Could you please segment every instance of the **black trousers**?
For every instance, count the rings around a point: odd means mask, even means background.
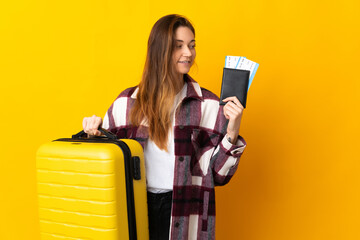
[[[172,190],[171,192],[161,193],[157,194],[149,192],[147,194],[148,211],[149,229],[150,240],[169,240],[170,220],[171,215],[172,195]]]

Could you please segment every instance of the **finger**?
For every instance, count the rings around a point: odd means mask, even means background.
[[[101,117],[97,117],[97,128],[99,128],[101,126],[102,122],[102,118]]]
[[[236,119],[235,115],[233,113],[229,112],[227,112],[225,116],[227,120],[228,119],[230,121],[232,121]]]
[[[95,136],[101,136],[101,132],[99,130],[95,130],[94,133]]]
[[[222,100],[225,102],[232,101],[235,101],[233,100],[237,97],[234,96],[230,96],[232,97],[228,97]]]
[[[239,112],[240,112],[244,109],[242,108],[234,103],[235,102],[230,101],[232,102],[229,102],[225,105],[229,105],[227,106],[231,107]]]
[[[83,130],[86,131],[87,124],[87,120],[86,116],[83,120],[82,124],[83,126]]]
[[[227,111],[232,113],[233,115],[234,113],[234,117],[237,118],[241,118],[243,110],[239,107],[234,104],[230,104],[226,106],[226,109]]]
[[[229,108],[226,109],[226,114],[232,118],[235,118],[239,115],[237,111],[233,109]]]
[[[233,96],[231,97],[229,97],[223,100],[225,102],[232,101],[237,105],[242,108],[244,108],[240,101],[239,101],[237,97]]]
[[[243,107],[241,103],[236,96],[235,98],[234,96],[233,101],[237,106],[244,108]]]
[[[98,128],[98,121],[97,116],[93,115],[91,119],[91,130],[93,130],[94,134]]]
[[[233,107],[228,105],[228,106],[225,107],[227,108],[224,108],[227,114],[233,113],[231,114],[239,115],[239,111]]]
[[[87,133],[89,133],[90,129],[90,119],[88,116],[85,120],[85,124],[84,131]]]
[[[226,119],[230,119],[230,117],[226,108],[224,107],[223,109],[223,113]]]
[[[87,124],[88,128],[89,133],[92,133],[93,131],[93,117],[90,117],[88,121],[88,126]]]
[[[94,129],[95,133],[97,136],[101,136],[103,134],[98,130],[100,127],[102,122],[102,118],[100,117],[96,117],[95,120],[94,125]]]
[[[240,114],[242,113],[243,109],[244,108],[242,108],[234,103],[235,102],[228,102],[225,106],[233,109],[239,113]]]

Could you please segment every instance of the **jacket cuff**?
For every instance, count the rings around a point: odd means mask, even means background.
[[[244,139],[239,135],[237,140],[235,144],[232,144],[232,143],[228,141],[228,137],[226,133],[221,143],[226,150],[227,154],[228,154],[234,157],[240,157],[244,150],[246,146],[246,143]]]

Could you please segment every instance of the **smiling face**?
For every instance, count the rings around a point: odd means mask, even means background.
[[[181,26],[176,29],[175,36],[175,48],[173,54],[173,59],[176,69],[178,73],[184,74],[188,73],[194,61],[196,55],[194,34],[193,33],[188,27]]]

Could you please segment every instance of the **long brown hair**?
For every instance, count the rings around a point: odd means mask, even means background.
[[[192,31],[195,37],[195,31],[191,23],[185,17],[175,14],[162,17],[156,22],[151,31],[148,41],[147,55],[143,72],[142,79],[139,85],[139,89],[135,103],[130,114],[130,120],[133,125],[138,126],[145,120],[149,127],[149,136],[151,140],[155,142],[160,149],[167,150],[168,134],[172,123],[171,112],[174,102],[174,98],[183,85],[183,82],[179,82],[179,74],[176,70],[175,65],[172,58],[175,45],[175,33],[178,27],[182,26],[187,27]]]

